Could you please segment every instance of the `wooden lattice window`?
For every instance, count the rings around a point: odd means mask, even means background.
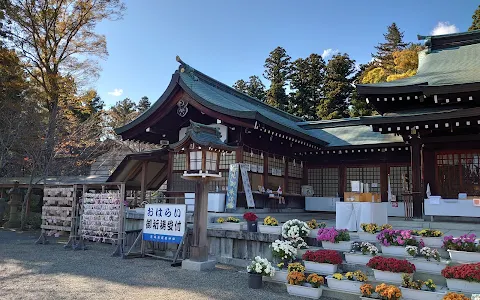
[[[471,151],[456,151],[445,153],[437,153],[436,158],[436,170],[437,184],[440,194],[444,198],[458,198],[458,193],[466,193],[470,196],[480,196],[480,150],[473,150]]]
[[[408,165],[404,165],[402,166],[392,166],[388,169],[390,169],[389,173],[390,183],[392,194],[396,196],[397,201],[403,201],[403,195],[401,195],[405,192],[403,189],[403,176],[406,174],[410,180],[411,183],[411,177],[412,179],[411,167]],[[411,186],[410,189],[411,191]]]
[[[173,164],[172,166],[173,170],[182,170],[180,171],[186,170],[186,165],[187,167],[186,160],[186,154],[184,153],[174,153],[173,158]]]
[[[294,178],[303,178],[303,162],[296,160],[293,159],[289,159],[288,166],[288,176]]]
[[[375,193],[380,193],[380,167],[369,166],[367,167],[350,167],[346,169],[346,192],[352,192],[351,185],[351,181],[359,181],[370,186],[370,192]]]
[[[285,157],[279,157],[269,156],[268,159],[268,173],[271,174],[276,174],[272,176],[283,176],[285,173]],[[277,175],[277,171],[279,172]],[[275,172],[274,170],[275,168]]]
[[[250,151],[246,150],[244,151],[243,156],[243,162],[249,164],[250,164],[252,173],[261,173],[263,174],[264,161],[264,157],[261,153],[260,151],[251,149]]]
[[[338,196],[338,189],[339,175],[338,168],[319,168],[315,169],[308,169],[308,184],[313,186],[314,191],[314,195],[320,197],[334,197]]]
[[[179,172],[174,172],[171,177],[172,181],[171,186],[172,187],[172,191],[181,192],[195,192],[195,183],[194,181],[186,180],[182,178],[183,173]]]
[[[300,195],[301,193],[301,181],[300,179],[296,179],[290,178],[288,181],[288,188],[287,193]]]
[[[220,155],[220,159],[219,170],[227,170],[227,172],[228,172],[230,164],[232,164],[236,163],[236,153],[237,152],[233,151],[230,153],[224,152]]]

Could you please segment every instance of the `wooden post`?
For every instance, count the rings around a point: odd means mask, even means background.
[[[343,198],[346,188],[347,183],[346,182],[346,166],[342,164],[342,165],[339,166],[339,172],[338,191],[338,197]]]
[[[146,191],[146,175],[148,162],[146,161],[145,160],[142,164],[141,183],[141,190],[140,203],[142,203],[145,201]],[[138,203],[134,203],[134,207],[136,207]]]
[[[388,167],[386,163],[382,163],[380,166],[380,190],[381,202],[388,202],[388,176],[389,172]]]
[[[421,183],[421,141],[418,137],[414,137],[410,140],[411,142],[411,160],[412,176],[411,183],[412,181],[413,204],[413,214],[414,218],[423,218],[423,193]]]
[[[209,251],[207,233],[208,211],[208,178],[197,180],[196,182],[195,205],[194,214],[193,241],[190,250],[190,260],[200,262],[208,261],[208,249]]]
[[[167,191],[171,191],[172,189],[172,175],[174,158],[174,154],[171,150],[168,154],[168,160],[167,183]]]

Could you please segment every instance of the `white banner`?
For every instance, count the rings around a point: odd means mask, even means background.
[[[149,241],[160,242],[175,243],[180,244],[186,228],[186,204],[147,204],[145,207],[143,233],[143,240]]]
[[[242,179],[245,194],[248,208],[252,207],[255,208],[255,201],[254,201],[250,183],[249,180],[248,173],[248,169],[246,165],[246,164],[241,163],[243,164],[240,164],[240,168]]]

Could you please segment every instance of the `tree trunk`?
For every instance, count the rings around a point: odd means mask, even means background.
[[[31,194],[33,187],[33,183],[34,173],[32,170],[32,173],[30,177],[29,185],[27,189],[27,191],[25,195],[22,203],[21,218],[21,230],[25,230],[26,228],[27,218],[28,214],[27,209],[28,205],[27,204],[29,203]]]

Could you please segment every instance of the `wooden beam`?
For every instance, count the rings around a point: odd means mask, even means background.
[[[380,163],[380,189],[381,201],[384,202],[388,202],[388,179],[389,169],[386,163],[382,163],[381,165]]]
[[[169,152],[168,155],[168,161],[167,182],[167,191],[170,191],[172,188],[172,177],[174,153],[173,152]]]
[[[142,163],[138,162],[137,166],[131,169],[127,176],[125,177],[124,182],[128,182],[131,179],[136,176],[141,169],[142,167]]]

